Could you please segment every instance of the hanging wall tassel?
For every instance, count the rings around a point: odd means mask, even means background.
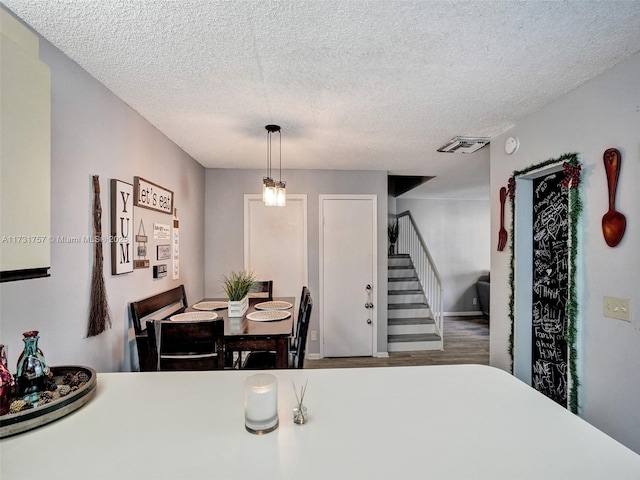
[[[87,336],[89,337],[98,335],[111,326],[111,321],[103,275],[102,227],[101,221],[102,211],[100,199],[100,191],[99,176],[94,175],[93,180],[94,200],[93,209],[94,231],[94,259],[92,281],[89,318],[89,322]]]

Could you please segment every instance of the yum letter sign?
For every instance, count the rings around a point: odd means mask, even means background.
[[[133,270],[133,256],[132,252],[133,240],[133,185],[115,179],[111,179],[111,252],[112,274],[115,275],[132,272]]]

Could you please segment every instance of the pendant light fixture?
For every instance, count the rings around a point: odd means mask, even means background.
[[[277,125],[266,125],[265,128],[267,131],[267,176],[263,178],[263,201],[266,206],[286,206],[286,182],[283,182],[281,178],[281,128]],[[280,174],[279,181],[274,181],[272,177],[272,134],[279,133],[279,168]]]

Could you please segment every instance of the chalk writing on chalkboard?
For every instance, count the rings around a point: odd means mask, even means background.
[[[567,340],[566,342],[567,326],[566,305],[568,294],[569,265],[568,226],[568,194],[562,187],[562,173],[554,173],[533,180],[533,262],[532,355],[532,386],[561,405],[567,406],[568,375]]]

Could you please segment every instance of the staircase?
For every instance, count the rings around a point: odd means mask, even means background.
[[[424,292],[410,256],[407,253],[388,257],[388,344],[387,348],[389,352],[428,350],[441,350],[443,346],[443,340],[441,336],[432,311],[429,306]]]

